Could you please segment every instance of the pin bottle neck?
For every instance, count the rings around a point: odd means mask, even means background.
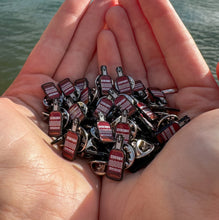
[[[53,111],[58,111],[59,107],[58,103],[58,99],[54,99],[53,106]]]
[[[99,121],[105,121],[105,118],[103,113],[101,112],[99,112],[98,115],[99,117]]]
[[[104,64],[102,67],[101,65],[101,74],[105,76],[109,74],[107,72],[107,68]]]
[[[72,127],[72,131],[76,132],[76,131],[78,127],[79,122],[78,118],[75,118],[73,121]]]
[[[121,150],[122,149],[123,141],[123,136],[122,135],[118,135],[115,146],[115,149]]]
[[[118,95],[113,89],[109,89],[109,95],[114,99],[115,99],[119,96]]]
[[[123,123],[127,123],[128,119],[127,121],[128,114],[127,110],[124,110],[121,117],[121,122]]]
[[[76,101],[77,99],[76,95],[73,93],[71,93],[70,96],[73,101]]]
[[[71,98],[67,98],[67,103],[68,107],[71,107],[73,104],[73,99],[70,97]]]
[[[117,66],[116,71],[119,77],[123,76],[124,75],[123,72],[122,67],[118,67]]]

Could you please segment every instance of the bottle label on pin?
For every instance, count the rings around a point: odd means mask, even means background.
[[[120,93],[124,93],[129,95],[132,94],[132,91],[130,82],[128,77],[126,76],[120,76],[122,77],[118,77],[116,81],[117,88],[119,92]]]
[[[78,144],[78,140],[79,140],[78,136],[76,132],[68,131],[67,135],[66,136],[64,144],[63,151],[62,153],[65,158],[70,160],[74,160],[75,158],[76,152],[77,154]]]
[[[108,92],[111,88],[112,90],[112,80],[110,76],[101,76],[100,79],[101,95],[104,96],[104,95],[108,95]]]
[[[42,88],[47,96],[51,99],[58,99],[60,96],[60,94],[58,90],[53,82],[49,82],[44,84],[43,83]]]
[[[99,132],[100,140],[103,142],[114,142],[114,140],[112,130],[110,124],[106,121],[100,121],[97,123],[97,127]]]
[[[98,113],[101,112],[102,112],[105,117],[106,117],[110,110],[111,110],[113,103],[112,101],[107,98],[104,97],[102,98],[101,99],[97,105],[97,107],[94,113],[95,116],[98,117]]]
[[[167,142],[180,128],[179,124],[176,122],[175,122],[170,125],[166,127],[160,132],[156,135],[157,137],[157,139],[161,144]]]
[[[85,104],[87,105],[89,102],[89,97],[90,99],[89,94],[89,88],[87,87],[81,91],[80,101],[81,101]]]
[[[131,130],[129,124],[127,123],[118,123],[116,127],[116,133],[115,131],[116,135],[115,134],[116,138],[118,135],[122,135],[124,139],[123,138],[124,143],[128,143],[130,140],[130,134]]]
[[[48,135],[52,137],[57,137],[62,135],[62,116],[61,112],[57,111],[54,111],[50,113],[49,118],[49,128]]]
[[[128,116],[130,116],[136,112],[136,109],[135,108],[127,98],[123,95],[119,95],[115,100],[114,102],[116,106],[118,106],[122,112],[123,111],[126,110],[128,112]]]
[[[61,90],[64,94],[66,96],[70,96],[73,92],[74,94],[75,89],[69,78],[67,78],[63,80],[59,83],[59,86]]]
[[[118,181],[122,179],[123,175],[124,166],[125,156],[123,151],[118,149],[112,149],[110,152],[108,164],[106,173],[107,177],[114,180],[118,180]]]
[[[74,120],[76,118],[78,118],[80,122],[81,121],[85,118],[83,117],[85,117],[81,109],[77,103],[74,104],[70,107],[68,111],[71,119]]]

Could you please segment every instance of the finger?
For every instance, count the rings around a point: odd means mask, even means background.
[[[94,78],[95,80],[98,74],[98,64],[97,53],[95,53],[90,62],[88,68],[87,67],[86,73],[84,77],[87,78],[87,79],[89,83],[89,87],[92,88],[96,85],[95,84]]]
[[[143,79],[144,83],[147,83],[146,76],[146,71],[141,57],[137,46],[135,40],[129,21],[125,11],[119,6],[115,6],[111,8],[107,11],[106,18],[106,22],[110,30],[115,34],[120,52],[122,61],[122,64],[124,68],[124,72],[129,75],[136,79],[140,79],[139,78]]]
[[[196,45],[194,41],[182,22],[176,13],[174,9],[168,0],[138,0],[141,6],[144,14],[151,26],[154,34],[160,46],[162,52],[166,59],[166,61],[170,71],[174,77],[175,81],[179,88],[190,86],[202,86],[200,87],[211,86],[209,87],[216,86],[215,81],[208,67]]]
[[[122,64],[118,47],[116,40],[113,34],[110,30],[104,30],[102,31],[101,31],[98,37],[97,45],[98,59],[99,68],[101,67],[99,66],[105,65],[107,66],[107,70],[109,74],[114,79],[115,79],[117,75],[116,71],[116,67],[121,66]]]
[[[150,86],[154,87],[158,87],[162,89],[169,88],[173,88],[176,86],[172,76],[171,75],[165,61],[158,44],[154,36],[150,26],[142,13],[137,0],[120,0],[119,2],[127,12],[128,16],[134,32],[138,47],[141,53],[147,72],[148,82]]]
[[[57,68],[64,55],[73,35],[80,19],[85,10],[89,4],[90,0],[66,0],[60,8],[50,23],[37,44],[28,58],[21,72],[22,73],[37,73],[37,74],[41,73],[50,76],[52,76]]]
[[[74,36],[70,46],[66,54],[63,59],[61,64],[56,72],[55,77],[56,80],[60,80],[66,77],[68,77],[73,80],[77,78],[81,78],[84,75],[90,61],[96,49],[96,42],[98,34],[104,25],[104,18],[106,10],[111,6],[112,2],[111,0],[95,0],[88,9],[86,13],[82,19]]]

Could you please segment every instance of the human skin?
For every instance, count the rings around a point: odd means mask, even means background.
[[[217,110],[219,103],[219,92],[218,87],[194,42],[167,0],[141,0],[138,5],[134,0],[119,1],[121,5],[125,10],[118,6],[108,9],[114,3],[109,0],[96,0],[84,14],[88,6],[88,0],[67,0],[54,18],[27,60],[19,75],[0,100],[1,115],[0,182],[0,219],[143,219],[218,219],[219,192],[218,188],[219,180],[217,173],[219,155],[217,130],[219,126],[217,122],[219,114]],[[51,139],[47,136],[46,125],[41,118],[43,93],[40,87],[45,82],[51,81],[56,82],[69,76],[72,81],[83,76],[87,77],[92,82],[98,72],[98,66],[103,64],[107,65],[111,75],[115,78],[115,67],[122,65],[126,73],[136,79],[140,79],[148,86],[155,86],[162,89],[171,88],[177,88],[178,92],[167,97],[171,106],[181,108],[180,116],[186,114],[193,118],[191,122],[174,135],[165,147],[148,167],[133,174],[126,172],[124,178],[121,182],[115,182],[104,177],[102,181],[91,172],[87,163],[78,158],[72,163],[60,158],[60,151],[50,146]],[[109,29],[99,33],[104,23],[104,15]],[[97,54],[95,51],[97,42]]]
[[[98,39],[98,62],[113,66],[123,65],[125,73],[143,81],[149,86],[163,89],[176,88],[178,92],[167,96],[170,105],[180,109],[179,117],[188,114],[192,120],[171,138],[159,154],[148,167],[134,174],[126,173],[122,182],[117,182],[104,178],[102,184],[100,214],[100,218],[105,220],[112,219],[169,219],[219,219],[218,207],[219,203],[219,178],[217,168],[219,163],[218,130],[219,113],[218,109],[219,90],[208,67],[197,48],[192,38],[178,17],[176,13],[168,1],[160,0],[139,0],[139,4],[136,0],[119,0],[120,5],[109,9],[106,15],[106,21],[109,29],[101,32]],[[102,52],[110,45],[107,55]]]
[[[51,145],[51,139],[47,134],[47,125],[42,119],[42,99],[44,95],[40,85],[51,81],[56,83],[62,79],[68,77],[73,81],[78,78],[85,77],[92,80],[98,74],[98,68],[96,50],[96,41],[98,34],[104,25],[104,17],[107,10],[113,3],[111,0],[96,0],[89,6],[89,0],[66,0],[50,23],[40,40],[31,53],[18,76],[10,87],[0,99],[1,142],[0,155],[0,219],[97,219],[99,212],[99,202],[101,182],[100,178],[92,173],[87,162],[78,159],[73,163],[69,162],[61,157],[59,149],[54,149]]]

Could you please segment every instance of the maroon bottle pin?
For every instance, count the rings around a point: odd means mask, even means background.
[[[104,96],[108,95],[109,90],[112,89],[113,82],[111,77],[108,75],[107,71],[107,67],[103,65],[102,67],[101,65],[101,73],[97,78],[95,82],[95,85],[96,83],[98,89],[99,89],[100,96]]]
[[[97,122],[97,126],[99,134],[100,140],[103,142],[114,142],[114,139],[112,129],[109,123],[110,122],[105,121],[105,118],[102,112],[99,112],[99,121]]]
[[[130,95],[131,95],[133,91],[132,90],[132,86],[130,81],[130,77],[127,76],[123,74],[122,68],[121,67],[117,67],[116,69],[118,76],[116,79],[115,84],[115,86],[118,92],[120,93],[124,93]]]
[[[176,122],[171,123],[170,125],[168,125],[164,128],[156,135],[158,142],[162,144],[166,142],[180,129],[180,125]]]
[[[62,113],[59,111],[58,100],[55,99],[53,105],[53,110],[54,111],[50,112],[49,117],[49,122],[48,135],[52,137],[58,137],[62,135],[62,126],[63,120]]]
[[[106,172],[106,176],[111,179],[119,181],[123,178],[124,166],[125,160],[125,156],[124,152],[122,148],[123,148],[123,138],[120,134],[117,138],[116,143],[114,147],[110,152],[109,157],[108,164]]]
[[[116,125],[115,131],[115,135],[116,139],[119,135],[122,135],[124,140],[124,143],[129,143],[130,139],[131,129],[129,123],[128,124],[127,112],[125,109],[122,113],[121,121]]]
[[[49,82],[47,83],[46,83],[41,86],[44,91],[46,95],[49,99],[59,99],[60,95],[60,94],[57,88],[53,82]]]
[[[113,102],[109,99],[107,97],[103,97],[98,101],[97,106],[94,112],[94,116],[97,117],[98,117],[98,113],[101,112],[103,113],[104,117],[106,117],[112,108],[113,104]]]
[[[73,122],[72,129],[68,131],[66,135],[63,149],[62,154],[66,159],[71,160],[71,161],[75,159],[76,154],[79,147],[79,136],[77,132],[78,124],[78,119],[76,118]]]

